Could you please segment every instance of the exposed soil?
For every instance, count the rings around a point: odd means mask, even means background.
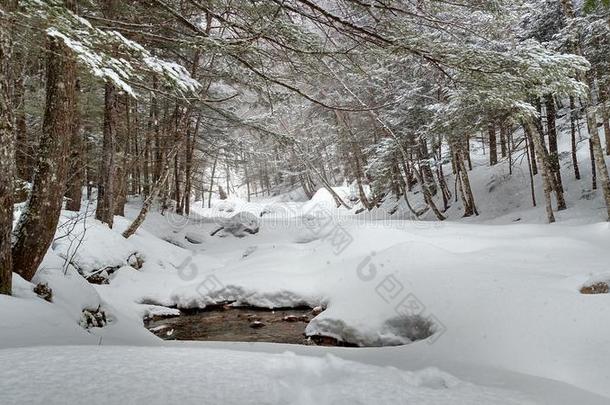
[[[228,305],[219,305],[200,310],[182,310],[181,316],[149,319],[145,321],[146,327],[156,335],[166,340],[234,341],[247,342],[264,342],[302,344],[309,345],[313,344],[339,346],[347,346],[347,344],[328,337],[306,337],[304,333],[307,324],[315,316],[310,307],[277,309],[273,310],[251,307],[236,307]]]

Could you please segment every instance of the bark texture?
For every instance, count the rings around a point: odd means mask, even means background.
[[[488,125],[489,145],[490,145],[489,150],[490,165],[492,166],[497,164],[498,160],[497,151],[497,147],[496,130],[495,125],[492,123]]]
[[[545,147],[542,143],[542,138],[538,135],[536,126],[530,122],[526,122],[525,125],[525,130],[529,139],[534,145],[539,162],[539,166],[542,176],[543,186],[543,190],[545,198],[545,207],[547,215],[547,221],[551,223],[555,222],[554,212],[553,214],[551,195],[552,189],[552,172],[548,160],[548,154]]]
[[[98,191],[96,215],[97,219],[107,224],[111,229],[113,225],[114,203],[115,154],[116,144],[116,121],[117,99],[116,90],[113,84],[106,82],[105,87],[104,122],[103,127],[103,135],[102,156],[100,162],[98,185]]]
[[[15,239],[12,252],[13,266],[16,272],[29,281],[34,275],[53,239],[58,221],[65,190],[70,140],[73,127],[76,81],[76,65],[71,50],[58,39],[50,37],[47,39],[46,86],[46,104],[43,122],[43,129],[38,149],[38,154],[31,192],[24,211],[14,231]]]
[[[12,121],[12,110],[9,87],[10,63],[13,45],[9,19],[0,18],[0,294],[12,294],[12,270],[11,239],[13,212],[12,189],[14,170],[14,135]]]
[[[80,211],[82,195],[82,190],[85,180],[85,168],[86,166],[84,156],[84,144],[81,133],[80,118],[78,112],[78,104],[77,100],[79,89],[79,84],[77,80],[76,86],[75,113],[71,135],[70,144],[69,178],[68,178],[66,194],[67,200],[66,209],[73,211]]]

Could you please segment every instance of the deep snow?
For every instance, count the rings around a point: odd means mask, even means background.
[[[579,287],[608,279],[610,227],[604,220],[600,195],[588,190],[589,177],[574,182],[567,166],[564,177],[569,209],[557,215],[559,224],[545,225],[542,205],[532,209],[521,165],[509,179],[506,161],[491,169],[484,167],[485,156],[477,155],[471,177],[481,216],[462,220],[459,201],[451,206],[448,222],[412,221],[402,201],[387,200],[379,210],[355,215],[355,210],[335,209],[327,192],[321,189],[311,201],[305,201],[296,192],[247,204],[242,200],[216,201],[212,209],[193,208],[191,219],[152,211],[141,229],[126,241],[120,234],[130,219],[116,217],[113,231],[89,217],[85,226],[75,226],[71,235],[55,240],[33,282],[47,282],[55,294],[53,304],[34,296],[33,285],[15,276],[15,297],[0,296],[0,403],[110,403],[114,402],[153,403],[326,403],[476,403],[602,404],[610,402],[610,294],[582,295]],[[352,349],[264,344],[163,342],[143,328],[142,317],[155,314],[175,314],[178,308],[201,307],[224,300],[267,307],[322,305],[327,309],[309,323],[306,333],[328,335],[363,346],[406,345]],[[260,219],[260,232],[243,238],[211,236],[219,216],[229,217],[246,210]],[[83,328],[82,309],[104,311],[110,323],[102,328]],[[90,285],[81,276],[106,267],[113,270],[108,285]],[[429,337],[411,343],[413,319],[428,320]],[[139,204],[135,200],[127,206],[127,218],[134,218]],[[136,256],[145,260],[142,269],[132,268]],[[336,190],[347,198],[354,190],[346,186]],[[74,214],[63,212],[61,222],[67,225]],[[415,205],[422,196],[414,193],[410,197]],[[69,225],[57,230],[60,238]]]

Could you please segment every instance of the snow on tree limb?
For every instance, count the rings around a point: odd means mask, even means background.
[[[147,75],[153,74],[160,78],[176,97],[183,98],[193,97],[202,86],[198,81],[191,76],[187,69],[177,63],[164,60],[154,55],[138,43],[125,37],[120,32],[109,30],[103,30],[95,27],[88,21],[65,8],[62,3],[54,0],[48,1],[28,0],[23,2],[26,9],[26,17],[40,20],[43,26],[48,26],[45,30],[46,34],[52,37],[61,39],[75,54],[80,64],[95,76],[110,82],[132,97],[136,99],[136,92],[132,86],[145,81]]]

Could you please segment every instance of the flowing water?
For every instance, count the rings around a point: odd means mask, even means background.
[[[166,340],[236,341],[247,342],[265,342],[303,344],[334,344],[326,339],[318,338],[309,339],[304,333],[308,323],[314,316],[311,309],[307,307],[299,308],[277,309],[273,310],[250,307],[235,307],[228,305],[219,305],[200,310],[183,311],[180,316],[168,318],[156,318],[146,320],[146,327],[158,336]]]

